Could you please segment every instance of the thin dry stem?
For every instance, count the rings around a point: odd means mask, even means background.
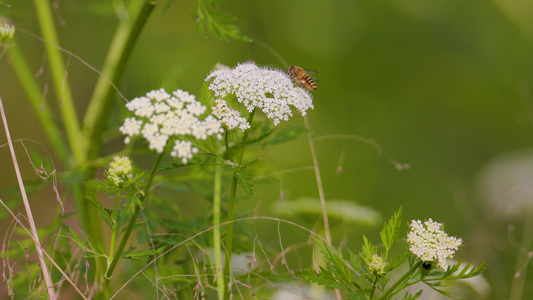
[[[313,162],[318,189],[319,196],[321,204],[321,208],[323,216],[324,227],[326,236],[326,240],[329,246],[333,245],[332,244],[329,223],[324,192],[317,157],[313,139],[310,132],[310,128],[307,116],[307,114],[304,118],[305,125],[308,132],[308,139]]]
[[[308,119],[306,114],[304,117],[304,121],[308,134],[307,134],[314,167],[315,171],[315,175],[317,183],[322,212],[323,216],[324,228],[326,236],[326,241],[331,248],[332,244],[330,230],[327,211],[325,197],[317,157],[313,139],[311,133]],[[341,294],[339,289],[335,289],[335,293],[337,300],[341,300],[342,298]]]
[[[70,278],[59,266],[46,251],[43,251],[43,253],[50,261],[63,276],[65,280],[71,284],[71,285],[75,290],[82,298],[82,299],[87,300],[87,299],[84,295],[78,288],[74,282]],[[0,200],[0,204],[12,215],[14,221],[18,223],[18,224],[28,235],[32,237],[31,233],[30,232],[20,220],[9,208],[4,202],[1,198]]]
[[[4,126],[9,148],[17,179],[22,197],[23,202],[30,227],[31,231],[31,236],[35,245],[43,276],[46,284],[49,299],[57,299],[52,280],[43,253],[34,220],[29,203],[20,171],[10,135],[1,97],[0,98],[0,112]]]

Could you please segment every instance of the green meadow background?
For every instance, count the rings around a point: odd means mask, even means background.
[[[284,60],[290,65],[316,70],[318,91],[313,92],[315,108],[307,114],[315,141],[326,199],[345,200],[376,210],[386,219],[402,205],[405,225],[412,219],[432,219],[445,224],[447,233],[463,238],[464,245],[456,258],[477,264],[486,261],[484,277],[490,285],[485,299],[508,299],[515,271],[520,269],[523,276],[523,299],[533,298],[532,262],[526,262],[526,253],[533,250],[533,49],[533,4],[525,0],[401,0],[379,1],[344,0],[326,1],[314,0],[226,1],[217,7],[217,11],[231,14],[244,35],[252,37],[256,42],[222,41],[199,32],[192,17],[195,1],[164,1],[152,13],[134,49],[119,89],[129,100],[161,87],[171,90],[181,88],[199,96],[203,81],[217,62],[231,66],[251,59],[260,65],[285,69]],[[303,214],[279,209],[279,204],[318,196],[308,141],[304,134],[294,141],[258,149],[255,153],[264,172],[255,184],[255,196],[238,201],[238,214],[253,214],[280,217],[319,231],[321,215],[312,213]],[[118,22],[110,4],[121,1],[57,0],[54,12],[62,48],[79,57],[98,70],[102,65]],[[43,104],[57,110],[58,104],[47,67],[43,43],[28,33],[40,36],[32,1],[26,0],[1,0],[0,15],[11,20],[17,28],[16,40],[43,89]],[[13,139],[28,139],[31,147],[49,147],[39,123],[10,65],[9,57],[0,48],[0,95],[5,107]],[[63,54],[80,120],[84,114],[98,74],[71,56]],[[359,249],[363,233],[378,243],[379,226],[331,216],[334,243],[345,242],[354,252]],[[12,197],[7,191],[16,184],[3,130],[0,134],[0,199]],[[42,191],[31,198],[40,227],[49,224],[57,205],[51,191]],[[175,196],[186,215],[192,218],[210,206],[208,202],[191,192]],[[106,141],[105,153],[124,149],[116,118],[117,134]],[[19,144],[16,148],[25,178],[36,179]],[[299,231],[286,228],[285,244],[308,239]],[[278,126],[303,126],[303,117],[296,116]],[[154,155],[138,162],[148,169]],[[65,198],[67,212],[74,211],[74,205]],[[12,220],[7,216],[1,223],[4,229]],[[62,165],[56,165],[58,173],[65,170]],[[410,168],[398,168],[402,163]],[[124,102],[117,97],[117,105]]]

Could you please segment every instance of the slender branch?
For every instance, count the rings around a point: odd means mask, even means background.
[[[326,203],[323,187],[315,148],[313,139],[312,138],[308,119],[306,114],[304,120],[305,125],[308,132],[308,139],[314,167],[316,180],[317,182],[318,190],[321,206],[326,237],[326,241],[330,247],[332,243],[330,232]]]
[[[110,243],[109,254],[109,260],[112,261],[114,257],[115,246],[119,228],[118,227],[118,213],[120,198],[120,193],[117,193],[116,195],[112,221],[113,222],[112,226],[112,230]]]
[[[58,124],[54,119],[49,106],[43,104],[42,94],[38,87],[35,79],[21,53],[17,44],[16,44],[8,48],[12,66],[31,103],[31,105],[41,124],[47,137],[51,144],[55,152],[64,165],[69,165],[69,157],[68,147],[60,132]]]
[[[79,123],[74,105],[74,103],[67,77],[66,72],[60,50],[53,45],[59,45],[59,41],[57,35],[50,7],[48,0],[34,0],[37,16],[44,39],[48,41],[45,45],[52,75],[54,86],[57,96],[59,102],[59,106],[71,150],[76,164],[83,162],[86,154],[86,144],[82,137]]]
[[[33,241],[35,246],[41,269],[45,282],[49,299],[53,300],[57,299],[53,283],[43,252],[31,210],[18,164],[15,152],[13,146],[4,110],[3,103],[0,96],[0,115],[1,115],[10,152],[18,183],[30,228]]]
[[[314,166],[315,174],[318,190],[321,205],[321,209],[323,218],[324,225],[324,229],[328,246],[332,247],[332,241],[330,231],[327,209],[326,203],[320,171],[317,157],[313,139],[311,135],[310,125],[306,114],[304,117],[304,122],[308,133],[307,135]],[[339,289],[335,289],[335,293],[337,300],[341,300],[342,296]]]
[[[233,222],[229,222],[227,226],[226,243],[225,242],[226,250],[226,259],[224,269],[224,277],[228,279],[228,282],[231,282],[231,259],[233,239]],[[228,207],[228,216],[227,220],[231,221],[234,219],[235,207],[235,202],[238,179],[236,172],[234,172],[230,193]],[[234,162],[238,167],[241,165],[244,154],[247,141],[250,129],[244,131],[241,141],[240,150],[238,156]],[[253,120],[256,109],[254,109],[248,117],[247,122],[251,125]],[[228,300],[230,292],[229,286],[224,293],[224,299]]]

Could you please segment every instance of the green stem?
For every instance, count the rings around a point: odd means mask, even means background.
[[[78,119],[66,73],[61,53],[57,46],[60,44],[57,36],[52,14],[48,0],[34,0],[37,16],[43,37],[47,42],[45,46],[52,75],[53,83],[58,100],[63,123],[65,127],[68,140],[75,163],[79,164],[84,162],[85,156],[86,144],[82,137]]]
[[[113,258],[105,274],[105,278],[104,289],[107,287],[112,276],[114,270],[117,264],[120,259],[122,254],[131,234],[136,222],[138,216],[142,208],[142,204],[144,201],[151,187],[153,180],[165,153],[164,150],[158,157],[155,162],[152,169],[149,177],[145,185],[141,196],[138,204],[137,204],[128,224],[127,228],[124,233],[122,237],[121,241]]]
[[[8,48],[12,66],[21,84],[29,99],[33,109],[38,118],[43,129],[54,150],[54,153],[57,155],[64,165],[69,165],[69,158],[68,147],[60,132],[58,125],[54,120],[53,115],[48,105],[43,105],[42,94],[35,80],[35,76],[32,74],[17,45],[16,44]]]
[[[224,135],[224,139],[226,151],[226,155],[228,160],[232,161],[232,157],[231,150],[229,143],[229,134],[228,130],[226,130]]]
[[[223,299],[225,287],[224,284],[224,277],[222,273],[221,242],[220,223],[221,201],[221,193],[222,171],[222,164],[215,164],[214,185],[213,208],[213,223],[214,227],[213,234],[213,244],[215,256],[215,264],[217,277],[216,279],[218,291],[219,299]]]
[[[229,222],[227,226],[226,243],[226,259],[224,269],[224,277],[228,279],[228,282],[231,282],[231,259],[233,239],[233,224],[235,209],[235,202],[238,179],[236,172],[234,172],[230,193],[228,207],[228,215],[227,219]],[[250,129],[247,129],[243,134],[241,141],[240,147],[240,151],[237,158],[234,162],[237,166],[237,167],[241,165]],[[253,120],[256,109],[254,109],[250,114],[247,121],[251,126]],[[230,291],[229,287],[225,291],[224,296],[224,300],[229,300]]]
[[[113,261],[114,255],[116,239],[118,235],[118,225],[117,227],[118,219],[118,211],[120,199],[120,193],[117,193],[115,201],[115,206],[114,208],[112,222],[113,222],[112,227],[111,239],[110,243],[109,256],[109,261]]]
[[[66,71],[62,57],[61,51],[58,46],[59,42],[54,23],[54,18],[52,14],[48,0],[34,0],[34,5],[36,9],[37,17],[44,40],[46,40],[45,47],[52,76],[53,86],[58,99],[61,118],[63,124],[73,160],[72,165],[78,168],[77,172],[82,171],[85,166],[87,155],[87,142],[81,133],[80,125],[75,108]],[[70,185],[75,197],[76,208],[79,214],[81,223],[83,228],[87,233],[92,243],[96,245],[103,241],[103,234],[98,210],[86,201],[87,197],[94,197],[95,195],[88,194],[89,189],[83,187],[84,178]],[[96,267],[94,275],[97,280],[100,279],[102,267],[106,264],[103,259],[95,258]]]
[[[97,159],[101,153],[103,131],[105,131],[109,115],[112,111],[114,92],[118,83],[123,75],[124,68],[142,28],[154,6],[155,2],[144,0],[132,0],[124,17],[118,27],[112,42],[102,70],[102,74],[99,78],[90,101],[84,120],[84,136],[91,146],[88,150],[87,157],[87,161],[91,162]],[[85,179],[90,180],[94,178],[96,173],[96,168],[91,164],[85,173]],[[99,213],[85,200],[85,210],[98,217]],[[90,224],[100,221],[92,219]]]
[[[101,76],[99,77],[84,118],[84,131],[90,139],[92,147],[89,156],[93,156],[98,155],[101,143],[102,134],[105,129],[110,112],[111,113],[115,95],[115,91],[119,92],[117,87],[123,76],[125,67],[142,29],[154,7],[157,1],[137,0],[133,0],[130,4],[127,12],[121,20],[109,49],[102,71]]]
[[[395,282],[395,284],[390,287],[379,299],[380,300],[388,299],[392,296],[398,293],[399,291],[395,292],[396,289],[403,284],[407,280],[419,269],[423,262],[419,261],[411,267],[411,269],[407,272],[399,279]]]

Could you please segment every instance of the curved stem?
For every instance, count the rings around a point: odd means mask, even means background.
[[[238,179],[236,172],[234,172],[230,193],[228,207],[228,221],[226,239],[226,259],[224,269],[224,277],[228,279],[228,282],[231,282],[231,259],[233,239],[233,224],[235,209],[235,202]],[[233,162],[237,165],[237,167],[241,165],[244,154],[247,141],[250,130],[250,128],[244,132],[241,140],[240,149],[237,160]],[[247,121],[251,126],[253,120],[256,109],[254,109],[250,114]],[[230,290],[229,286],[225,291],[224,295],[224,299],[229,299]]]
[[[407,272],[399,279],[395,282],[395,284],[390,287],[379,299],[380,300],[388,299],[392,296],[396,294],[395,290],[400,286],[407,280],[419,269],[423,262],[419,261],[411,267],[411,269]]]

